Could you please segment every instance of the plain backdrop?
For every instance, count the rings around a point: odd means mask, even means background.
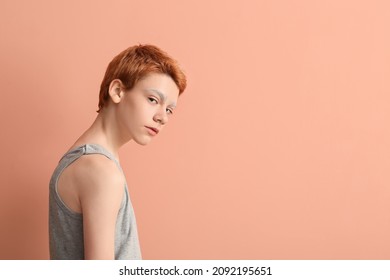
[[[120,158],[128,183],[137,218],[143,257],[147,259],[389,259],[390,213],[390,129],[390,2],[385,0],[296,0],[185,1],[175,0],[153,1],[53,1],[49,0],[23,1],[2,0],[0,4],[0,80],[1,96],[0,125],[1,129],[0,188],[0,259],[48,259],[48,182],[59,159],[96,117],[99,87],[107,65],[116,54],[131,45],[149,43],[159,46],[179,61],[188,77],[188,88],[179,100],[178,108],[166,129],[146,147],[130,142],[120,150]]]

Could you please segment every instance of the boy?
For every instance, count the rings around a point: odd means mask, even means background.
[[[50,259],[141,259],[135,216],[128,192],[125,178],[119,162],[118,149],[132,139],[140,145],[147,145],[165,126],[174,110],[179,96],[186,87],[186,78],[176,62],[158,47],[150,45],[141,45],[128,48],[115,57],[108,66],[100,90],[98,115],[94,122],[69,149],[61,159],[50,180],[49,215]]]

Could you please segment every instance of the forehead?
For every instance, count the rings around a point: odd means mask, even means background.
[[[160,91],[156,89],[150,88],[151,89],[147,89],[143,90],[147,93],[151,93],[154,94],[158,96],[162,102],[163,103],[167,103],[172,107],[176,107],[177,99],[177,97],[175,101],[171,100],[167,97],[167,95]]]
[[[135,86],[143,91],[143,92],[157,95],[163,102],[176,103],[179,95],[179,90],[176,84],[171,77],[165,74],[154,73],[148,75],[139,81]]]

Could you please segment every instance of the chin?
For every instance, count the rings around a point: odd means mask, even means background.
[[[144,146],[148,145],[151,141],[150,137],[149,139],[144,138],[142,139],[138,139],[134,138],[133,140],[138,144]]]

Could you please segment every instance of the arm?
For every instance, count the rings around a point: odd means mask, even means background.
[[[83,169],[81,179],[79,183],[80,196],[80,201],[83,217],[84,245],[84,255],[85,259],[115,259],[115,230],[117,214],[121,204],[122,198],[124,194],[124,179],[122,174],[114,162],[101,155],[88,155],[88,162]]]

